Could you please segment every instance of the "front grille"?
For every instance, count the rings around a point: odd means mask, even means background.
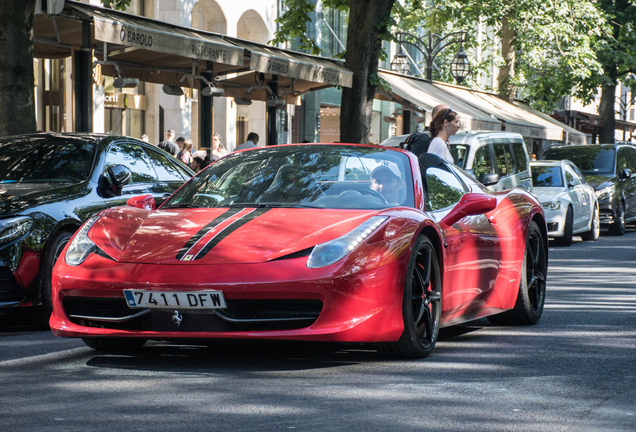
[[[0,267],[0,302],[10,302],[19,301],[23,299],[23,294],[20,286],[13,275],[13,272],[7,267]]]
[[[149,331],[214,332],[260,331],[269,330],[288,330],[309,327],[318,317],[322,309],[322,302],[318,300],[225,300],[229,308],[210,311],[195,311],[182,309],[178,311],[183,320],[178,326],[173,319],[174,310],[154,310],[146,315],[123,322],[103,322],[99,318],[115,318],[130,317],[145,309],[130,309],[124,298],[105,298],[65,297],[63,301],[65,312],[73,323],[83,326],[115,329]]]
[[[226,300],[228,308],[221,311],[223,315],[233,319],[248,320],[279,319],[288,319],[311,318],[316,319],[320,313],[322,308],[322,302],[318,300]]]

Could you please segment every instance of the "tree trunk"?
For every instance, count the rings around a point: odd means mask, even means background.
[[[499,69],[498,82],[498,93],[501,98],[512,103],[515,95],[515,89],[511,83],[515,76],[515,54],[516,34],[514,30],[509,27],[509,20],[507,17],[503,17],[502,22],[502,34],[501,38],[502,50],[502,56],[505,62],[505,65]]]
[[[9,1],[1,0],[0,7],[0,136],[36,132],[34,93],[34,81],[33,58],[34,45],[33,36],[33,23],[36,0]]]
[[[616,126],[615,115],[615,104],[616,84],[610,84],[612,85],[603,85],[601,88],[601,100],[599,106],[599,115],[603,118],[604,122],[603,126],[600,128],[598,137],[600,143],[615,143],[615,130]],[[616,71],[615,67],[613,75],[607,68],[605,70],[607,75],[611,78],[616,75]],[[615,79],[612,79],[612,83],[616,83]]]
[[[381,34],[386,31],[386,24],[389,20],[395,0],[350,0],[349,22],[347,32],[347,44],[345,56],[345,66],[353,72],[353,86],[349,88],[343,88],[342,95],[340,121],[340,142],[347,143],[368,143],[371,124],[373,99],[375,92],[375,86],[371,84],[369,80],[372,76],[377,74],[379,56],[382,45]]]

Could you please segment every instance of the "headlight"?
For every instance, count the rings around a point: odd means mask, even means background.
[[[95,215],[88,220],[82,227],[68,247],[65,257],[65,260],[68,265],[75,266],[80,265],[89,255],[97,250],[96,245],[89,239],[87,234],[94,223],[99,219],[100,215]]]
[[[8,243],[21,237],[29,232],[33,224],[33,218],[26,216],[0,220],[0,244]]]
[[[603,189],[597,190],[595,192],[598,200],[601,201],[607,199],[609,199],[614,192],[616,186],[612,185]]]
[[[551,201],[547,202],[542,202],[541,204],[544,209],[551,210],[556,210],[560,208],[560,201]]]
[[[325,243],[320,244],[316,246],[310,255],[307,264],[307,268],[318,268],[330,265],[336,262],[342,258],[368,237],[375,229],[385,221],[388,217],[375,216],[370,218],[353,230],[343,236]]]

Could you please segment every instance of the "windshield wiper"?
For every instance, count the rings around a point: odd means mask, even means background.
[[[320,208],[312,205],[297,203],[273,202],[263,202],[259,203],[253,202],[240,202],[238,203],[232,202],[224,206],[231,207],[244,207],[267,208]]]
[[[178,204],[162,206],[162,209],[171,208],[201,208],[201,206],[196,205],[189,203],[184,203],[182,204]]]

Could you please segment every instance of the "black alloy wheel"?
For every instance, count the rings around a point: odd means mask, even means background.
[[[51,237],[48,241],[42,267],[41,294],[42,307],[41,308],[41,314],[42,324],[48,325],[48,321],[53,309],[52,288],[52,274],[54,266],[57,260],[73,234],[67,231],[60,231]]]
[[[617,236],[621,236],[625,234],[625,223],[624,208],[621,202],[617,207],[615,214],[614,222],[612,225],[610,230],[613,235]]]
[[[514,308],[503,313],[488,317],[489,322],[498,325],[524,325],[535,324],[540,320],[544,305],[546,288],[547,268],[548,263],[547,256],[547,248],[537,223],[530,221],[521,272],[521,278],[518,295]]]
[[[397,342],[383,344],[384,351],[392,356],[400,358],[424,358],[431,353],[437,341],[440,325],[442,305],[441,278],[440,268],[436,250],[428,237],[420,236],[415,242],[407,269],[403,300],[403,311],[404,331],[400,338]]]

